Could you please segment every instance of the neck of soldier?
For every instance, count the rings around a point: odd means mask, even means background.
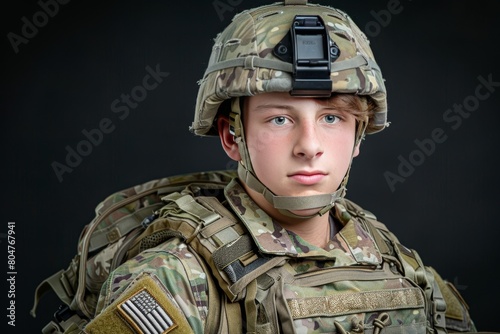
[[[318,247],[323,248],[327,245],[330,239],[330,233],[329,214],[324,214],[323,216],[315,215],[310,218],[295,218],[283,214],[276,209],[265,199],[263,195],[244,185],[244,187],[249,195],[258,205],[262,209],[276,222],[283,228],[296,234],[309,243]],[[292,213],[302,216],[308,216],[312,215],[318,211],[318,209],[312,209],[308,210],[292,211]]]

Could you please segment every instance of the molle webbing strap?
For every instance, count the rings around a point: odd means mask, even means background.
[[[244,300],[246,314],[245,318],[246,322],[246,333],[257,333],[256,329],[257,319],[257,307],[256,303],[257,287],[257,280],[252,280],[248,285],[246,291],[245,302]]]
[[[285,0],[285,5],[307,5],[307,0]]]
[[[382,254],[390,254],[390,250],[388,246],[384,240],[383,239],[381,235],[371,222],[368,220],[366,220],[365,223],[377,246]]]
[[[446,303],[446,327],[448,330],[461,331],[472,331],[474,327],[470,318],[469,311],[468,313],[469,308],[466,302],[452,283],[443,279],[432,267],[428,267],[431,272],[433,273],[434,279],[438,286]]]
[[[237,67],[243,67],[249,69],[254,69],[257,67],[269,68],[281,71],[286,72],[292,73],[293,69],[293,64],[277,60],[260,58],[256,56],[248,56],[246,57],[236,58],[223,61],[216,63],[212,65],[208,66],[205,72],[205,76],[213,72],[224,69],[228,68]]]
[[[142,221],[153,212],[163,206],[163,203],[159,203],[141,208],[131,214],[119,219],[107,228],[105,229],[95,231],[92,235],[89,242],[89,253],[102,248],[110,243],[115,242],[123,236],[127,235],[132,230],[140,226]]]
[[[432,294],[432,314],[433,326],[438,334],[443,334],[447,333],[446,326],[446,315],[445,317],[447,307],[446,302],[440,289],[434,277],[433,273],[429,270],[427,275],[432,277],[432,282],[429,277],[429,281],[431,281],[433,293]]]
[[[229,301],[226,294],[221,294],[222,298],[222,302],[224,307],[222,309],[223,313],[221,315],[221,319],[225,319],[227,322],[227,327],[221,327],[218,333],[233,333],[238,334],[242,333],[242,328],[241,319],[243,319],[241,312],[240,304],[237,302],[233,303]],[[212,332],[206,332],[209,333],[214,333]]]
[[[66,274],[69,273],[73,276],[76,275],[71,267],[65,271],[61,270],[50,276],[40,283],[36,289],[35,295],[34,306],[30,312],[33,317],[37,316],[36,315],[36,309],[38,305],[40,299],[46,292],[51,290],[55,291],[57,295],[62,301],[68,305],[70,304],[73,298],[74,294],[73,290],[66,277]]]
[[[362,268],[358,268],[354,267],[350,268],[340,267],[334,267],[329,269],[325,269],[319,272],[314,275],[295,278],[294,281],[301,286],[309,287],[322,285],[330,283],[335,283],[348,280],[356,280],[363,281],[380,280],[380,281],[392,279],[395,277],[393,272],[392,272],[388,263],[384,263],[381,269],[373,268],[373,270],[366,270],[366,267]]]
[[[61,270],[42,281],[36,288],[34,302],[32,309],[31,308],[30,313],[34,318],[36,315],[36,310],[41,297],[47,292],[51,290],[55,292],[59,299],[67,305],[71,305],[74,300],[78,266],[78,262],[73,259],[66,270]]]
[[[82,318],[76,313],[70,317],[57,323],[54,321],[49,322],[46,326],[44,326],[41,332],[44,334],[79,334],[83,333],[82,329],[88,322],[88,320]]]
[[[276,322],[279,324],[283,333],[296,333],[295,327],[293,321],[286,298],[283,293],[285,284],[289,284],[295,280],[296,271],[287,263],[283,266],[269,270],[266,275],[270,277],[274,283],[268,288],[269,292],[268,293],[272,296],[271,301],[273,304],[268,306],[271,310],[273,305],[276,310],[276,313],[278,318]],[[270,298],[265,298],[269,300]]]
[[[254,69],[259,67],[272,69],[289,73],[293,73],[293,64],[278,60],[260,58],[256,56],[247,56],[245,57],[235,58],[215,63],[207,67],[204,76],[206,76],[211,73],[228,68],[238,67],[242,67],[246,69]],[[371,59],[366,59],[363,55],[358,55],[346,60],[331,62],[331,73],[367,66],[370,69],[376,70],[380,72],[379,66]]]
[[[206,238],[209,238],[215,235],[219,235],[218,233],[229,229],[227,228],[231,227],[230,230],[234,230],[238,236],[243,234],[244,230],[239,222],[228,209],[223,206],[216,198],[212,197],[198,197],[198,202],[202,204],[210,210],[218,213],[221,217],[218,221],[204,227],[200,232],[201,235]],[[220,243],[228,243],[225,241],[219,240]],[[231,240],[235,240],[237,238],[233,236]]]
[[[220,215],[207,209],[201,205],[197,203],[193,197],[189,195],[182,195],[179,193],[173,193],[162,198],[163,201],[167,202],[171,201],[175,202],[180,209],[185,212],[194,216],[198,220],[205,226],[210,224],[215,221],[221,217]]]

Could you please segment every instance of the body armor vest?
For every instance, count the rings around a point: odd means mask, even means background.
[[[421,333],[432,332],[445,333],[445,318],[446,304],[434,278],[432,269],[424,267],[417,254],[401,245],[393,235],[368,212],[346,200],[337,203],[334,209],[335,218],[362,228],[359,232],[369,234],[379,255],[364,254],[364,248],[358,248],[357,263],[342,266],[332,266],[336,258],[306,257],[295,258],[287,255],[271,256],[261,253],[242,221],[242,217],[236,217],[214,197],[197,197],[189,187],[185,192],[169,194],[162,199],[167,203],[158,213],[158,217],[137,240],[127,256],[132,257],[141,251],[162,243],[173,236],[183,238],[192,251],[200,256],[200,261],[207,264],[206,272],[214,274],[217,284],[209,283],[209,289],[220,292],[209,296],[209,314],[205,328],[205,332],[254,333],[298,333],[303,332],[334,333],[377,333],[384,329],[389,332],[412,332]],[[349,238],[359,238],[355,233],[342,236],[344,241],[349,244]],[[325,266],[309,272],[308,267],[318,266],[318,262]],[[242,327],[241,319],[245,320]]]

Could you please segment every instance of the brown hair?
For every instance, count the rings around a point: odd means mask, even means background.
[[[357,121],[361,121],[368,120],[367,132],[372,129],[372,124],[371,120],[373,119],[375,111],[377,107],[373,99],[368,96],[357,95],[351,94],[344,94],[341,93],[337,94],[333,94],[331,97],[318,99],[330,106],[334,106],[338,110],[352,114],[356,119]]]

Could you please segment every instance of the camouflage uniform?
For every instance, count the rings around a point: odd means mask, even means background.
[[[345,175],[339,188],[334,193],[309,196],[279,196],[273,193],[259,179],[253,169],[241,119],[240,98],[267,92],[288,92],[296,96],[330,97],[332,93],[360,95],[373,103],[373,114],[357,122],[355,147],[365,135],[381,131],[388,125],[386,91],[382,74],[375,60],[366,37],[346,13],[331,7],[309,4],[304,0],[285,0],[284,4],[264,6],[240,13],[216,39],[206,72],[201,80],[191,131],[198,135],[218,135],[215,118],[222,112],[229,114],[230,131],[239,150],[238,177],[226,187],[222,204],[232,219],[220,223],[238,237],[221,244],[210,238],[200,239],[200,230],[211,226],[191,224],[189,235],[172,233],[167,241],[145,250],[112,272],[101,290],[95,319],[85,328],[86,333],[200,333],[207,332],[230,333],[372,333],[387,332],[444,333],[448,330],[475,331],[466,306],[459,294],[430,268],[423,265],[417,253],[404,247],[382,224],[369,218],[369,214],[343,198],[349,172]],[[296,210],[320,208],[317,215],[330,214],[333,233],[324,249],[314,246],[297,235],[282,228],[251,199],[239,182],[259,193],[284,216],[294,216]],[[250,240],[252,251],[240,250],[239,240]],[[134,318],[126,309],[130,307],[145,308]],[[212,302],[220,297],[223,308],[215,309]],[[183,227],[182,214],[175,222],[180,231]],[[213,312],[218,312],[219,323],[214,322]],[[213,228],[211,236],[222,232]],[[230,253],[240,253],[233,260]],[[164,316],[155,318],[161,311]]]
[[[293,321],[293,327],[296,333],[341,333],[346,332],[363,333],[377,333],[383,329],[390,332],[428,332],[429,321],[425,311],[429,306],[424,293],[413,281],[401,275],[395,266],[388,266],[372,236],[365,229],[360,222],[349,214],[342,202],[337,202],[331,213],[340,229],[323,249],[310,244],[294,233],[284,230],[253,202],[237,181],[233,180],[225,189],[227,205],[233,209],[253,238],[260,252],[272,256],[287,256],[287,270],[294,279],[286,281],[283,287],[283,297],[287,302]],[[137,278],[147,273],[155,276],[170,296],[172,302],[178,306],[187,320],[194,333],[203,333],[209,309],[207,274],[211,275],[190,246],[179,238],[172,238],[157,247],[144,251],[115,270],[103,286],[97,308],[97,314],[121,296]],[[301,286],[296,282],[312,273],[321,275],[321,286]],[[466,330],[474,330],[470,319],[466,319]],[[245,315],[240,323],[245,326]]]

